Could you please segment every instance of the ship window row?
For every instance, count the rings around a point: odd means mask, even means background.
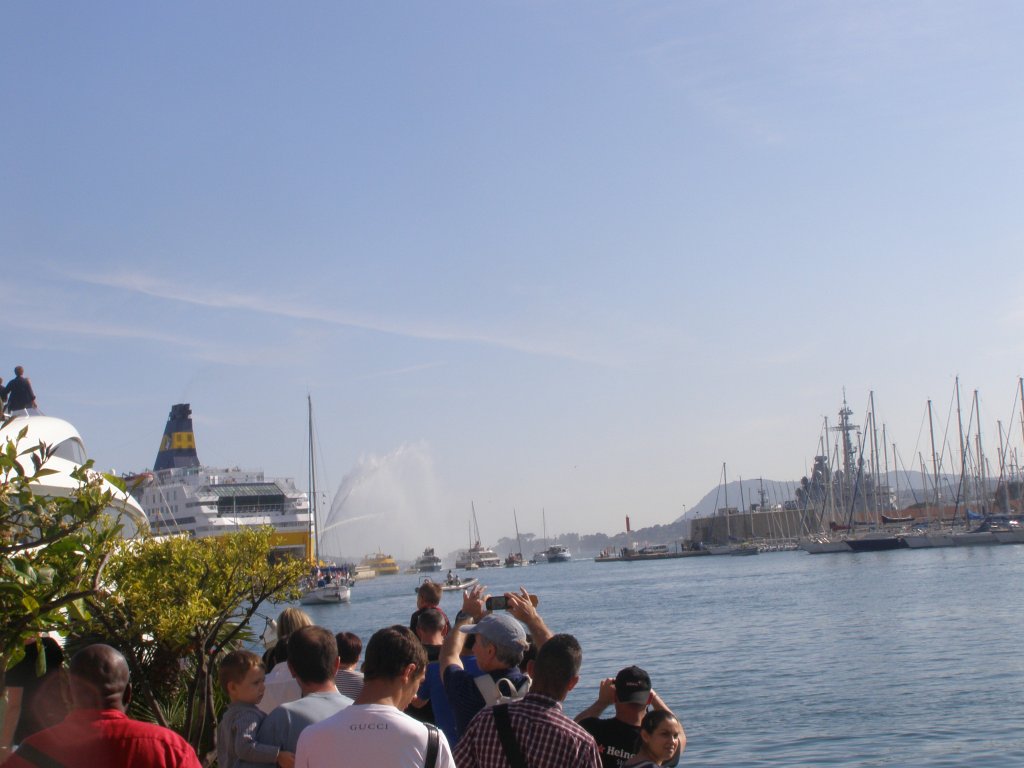
[[[184,517],[186,518],[172,519],[159,518],[151,521],[152,528],[176,528],[185,525],[195,524],[195,517]]]
[[[285,508],[279,505],[269,505],[265,506],[259,505],[225,505],[219,507],[217,512],[218,516],[255,515],[262,514],[284,514]]]
[[[211,533],[220,534],[228,533],[243,529],[248,529],[248,526],[243,526],[235,527],[222,525],[220,526],[198,526],[194,529],[196,534],[207,534]],[[297,528],[300,530],[305,530],[307,526],[299,524],[294,525],[274,525],[275,530],[279,532],[291,528]]]

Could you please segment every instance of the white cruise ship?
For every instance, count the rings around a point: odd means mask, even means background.
[[[270,526],[275,532],[272,541],[275,551],[306,559],[310,558],[310,521],[308,495],[297,489],[292,479],[266,479],[262,471],[202,466],[197,456],[189,403],[172,406],[153,471],[127,478],[129,489],[146,512],[152,532],[158,535],[186,533],[196,537],[218,536],[249,527]]]

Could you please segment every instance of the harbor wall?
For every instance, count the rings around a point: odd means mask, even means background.
[[[690,541],[713,545],[725,545],[731,542],[751,540],[794,540],[803,535],[802,526],[806,524],[804,512],[796,509],[774,509],[761,512],[738,512],[691,519]]]

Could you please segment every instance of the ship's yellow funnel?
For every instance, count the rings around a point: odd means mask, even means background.
[[[197,455],[191,417],[190,404],[174,404],[171,409],[160,445],[157,457],[153,469],[157,471],[165,469],[189,467],[199,467],[200,463]]]

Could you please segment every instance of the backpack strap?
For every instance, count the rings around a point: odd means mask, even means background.
[[[21,744],[15,753],[19,757],[40,768],[65,768],[64,764],[52,757],[42,752],[29,744]]]
[[[425,768],[435,768],[437,760],[439,748],[439,739],[438,728],[433,724],[429,723],[425,723],[428,731],[428,737],[426,754],[424,764]]]
[[[509,708],[507,704],[495,705],[492,710],[498,734],[507,759],[512,768],[527,768],[527,764],[513,733],[509,713]]]
[[[473,678],[474,682],[484,701],[486,707],[497,703],[499,696],[501,695],[497,685],[489,673],[484,673]]]
[[[507,678],[501,678],[495,682],[489,673],[484,673],[474,678],[474,683],[484,699],[486,707],[495,704],[503,700],[515,700],[523,698],[529,691],[532,681],[527,675],[518,688]]]

